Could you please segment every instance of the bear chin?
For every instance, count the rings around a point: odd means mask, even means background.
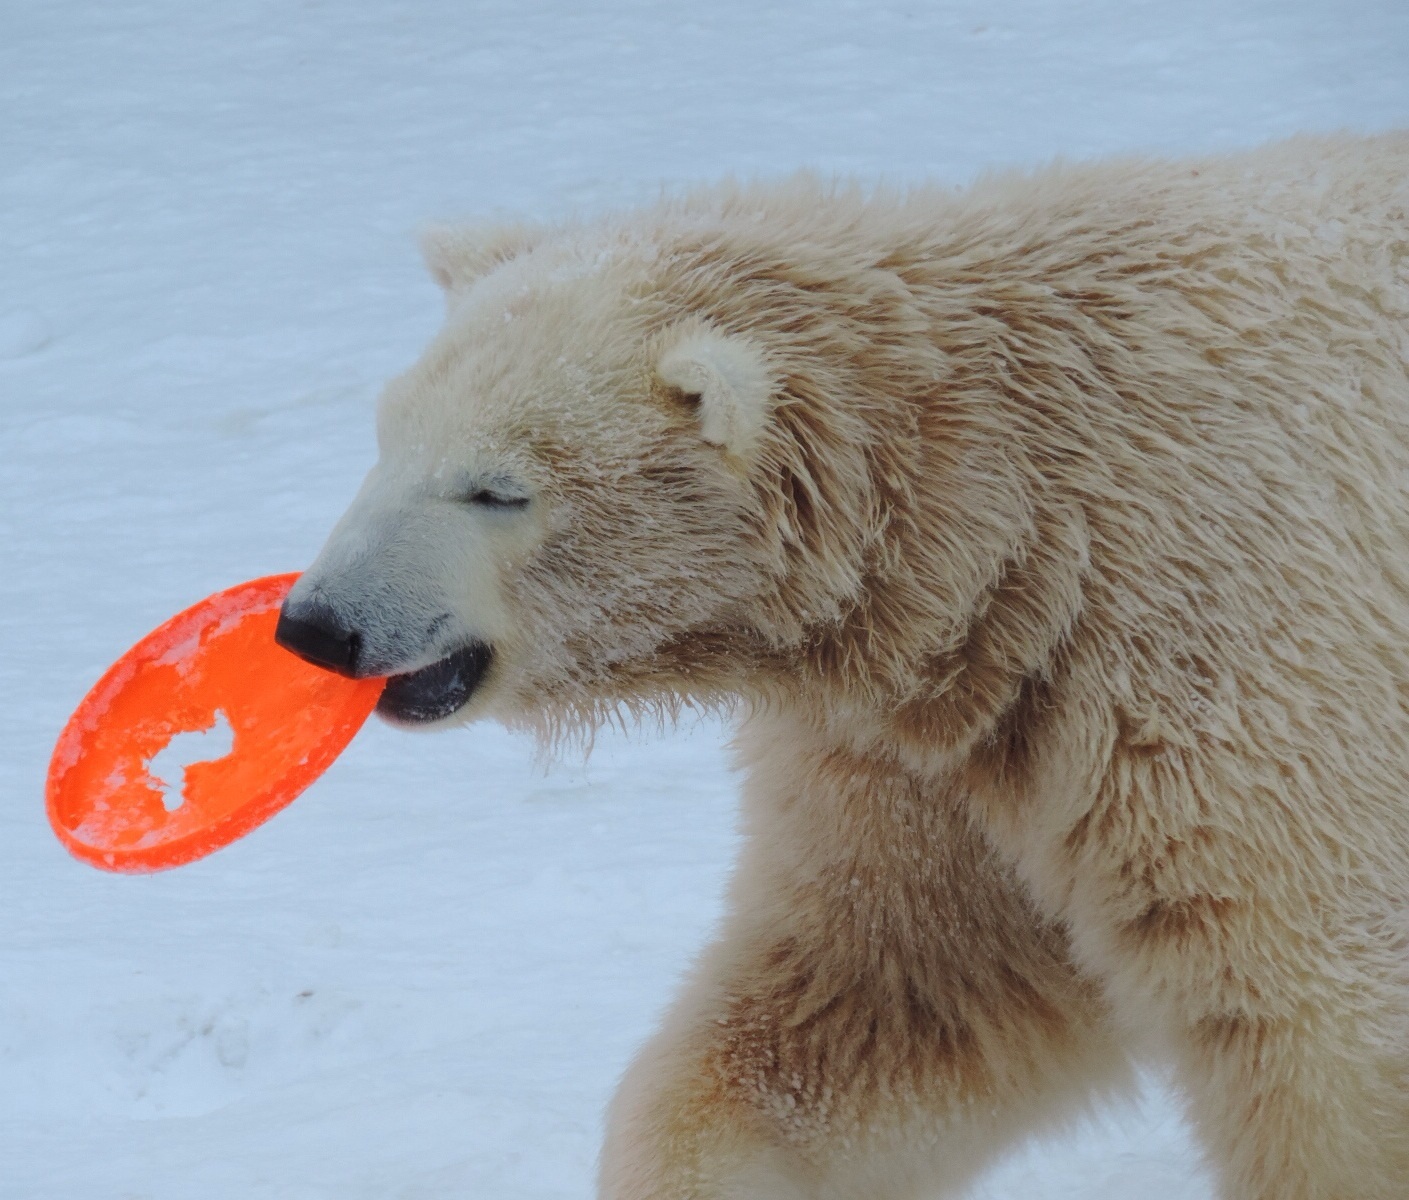
[[[430,665],[415,671],[390,676],[377,706],[378,714],[393,724],[407,726],[423,725],[447,718],[464,707],[481,683],[493,659],[492,647],[482,642],[471,642]]]

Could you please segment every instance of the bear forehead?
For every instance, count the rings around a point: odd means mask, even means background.
[[[412,441],[446,446],[491,442],[580,443],[604,438],[629,439],[656,424],[644,331],[625,329],[598,310],[558,321],[554,313],[528,304],[516,312],[458,314],[416,365],[386,386],[378,411],[378,437],[390,448]]]

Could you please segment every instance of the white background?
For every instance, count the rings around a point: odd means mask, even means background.
[[[1173,152],[1242,146],[1299,130],[1409,125],[1409,7],[1400,0],[1177,0],[649,3],[253,0],[0,3],[0,963],[0,1196],[5,1200],[541,1200],[588,1197],[604,1099],[713,923],[733,846],[733,780],[717,726],[606,744],[587,765],[535,766],[533,746],[489,727],[422,739],[372,724],[324,778],[276,820],[212,859],[157,877],[108,877],[67,858],[44,824],[41,793],[49,749],[66,716],[109,661],[160,620],[213,589],[307,563],[373,457],[372,410],[381,381],[410,362],[438,324],[441,301],[418,264],[413,229],[428,219],[513,212],[545,218],[648,199],[660,184],[812,167],[878,179],[966,179],[985,166],[1126,151]],[[1025,1152],[981,1182],[984,1197],[1206,1200],[1211,1195],[1171,1097],[1153,1082],[1147,1099]]]

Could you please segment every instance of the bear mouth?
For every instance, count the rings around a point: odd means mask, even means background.
[[[389,677],[377,705],[377,714],[394,724],[415,726],[438,721],[453,715],[467,703],[487,673],[493,657],[492,647],[484,643],[473,641],[434,663],[415,671]]]

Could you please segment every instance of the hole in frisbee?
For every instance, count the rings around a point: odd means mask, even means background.
[[[234,732],[224,711],[217,709],[214,723],[210,728],[183,731],[175,734],[165,746],[146,763],[147,773],[161,789],[164,806],[169,813],[185,804],[187,787],[186,772],[188,768],[198,763],[218,761],[233,752]]]

